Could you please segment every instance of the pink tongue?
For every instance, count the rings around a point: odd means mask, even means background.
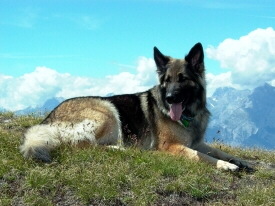
[[[180,119],[182,112],[182,103],[177,103],[179,104],[171,104],[170,109],[170,113],[169,113],[172,120],[176,121],[180,120]]]

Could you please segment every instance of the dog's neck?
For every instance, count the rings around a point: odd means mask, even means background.
[[[183,114],[182,114],[180,119],[181,123],[185,126],[183,127],[187,127],[185,128],[189,127],[190,123],[194,120],[194,117],[186,116]]]

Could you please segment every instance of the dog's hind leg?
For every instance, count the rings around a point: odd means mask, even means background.
[[[76,122],[62,121],[57,121],[53,123],[46,124],[42,124],[32,127],[25,132],[25,137],[24,142],[20,148],[21,152],[25,158],[31,158],[39,160],[45,162],[51,162],[51,158],[50,153],[54,148],[58,146],[62,143],[67,143],[80,148],[88,147],[91,145],[112,145],[118,147],[122,147],[123,144],[120,123],[118,116],[114,112],[110,112],[109,115],[99,114],[101,113],[96,111],[94,113],[100,113],[97,115],[93,115],[96,117],[93,119],[86,118],[81,121]]]

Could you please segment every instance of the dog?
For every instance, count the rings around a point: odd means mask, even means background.
[[[45,162],[52,162],[51,151],[63,143],[68,143],[80,147],[84,147],[90,145],[104,145],[115,148],[122,148],[126,146],[135,146],[147,150],[157,150],[176,155],[180,155],[184,158],[189,158],[195,161],[203,161],[214,165],[219,169],[233,171],[244,169],[248,171],[252,170],[248,163],[240,159],[207,145],[204,141],[204,136],[207,126],[210,114],[206,106],[206,86],[203,48],[201,43],[196,43],[191,49],[184,59],[177,59],[163,54],[154,46],[154,58],[159,79],[159,84],[144,92],[132,94],[118,95],[107,97],[79,97],[66,100],[58,106],[39,124],[28,129],[24,135],[24,143],[19,147],[24,157],[31,158]]]

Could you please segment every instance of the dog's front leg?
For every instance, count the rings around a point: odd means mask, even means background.
[[[212,157],[222,160],[227,161],[236,165],[241,169],[243,169],[247,171],[247,172],[251,172],[254,170],[247,162],[236,157],[226,153],[218,149],[211,147],[208,145],[204,143],[202,143],[195,147],[195,149],[202,153],[206,154]]]
[[[215,166],[219,169],[225,170],[236,171],[240,168],[237,165],[221,160],[215,158],[208,155],[195,150],[189,148],[181,144],[175,143],[171,143],[173,144],[166,144],[163,148],[163,146],[158,149],[163,150],[171,154],[176,155],[181,155],[195,161],[203,161],[211,164]]]

